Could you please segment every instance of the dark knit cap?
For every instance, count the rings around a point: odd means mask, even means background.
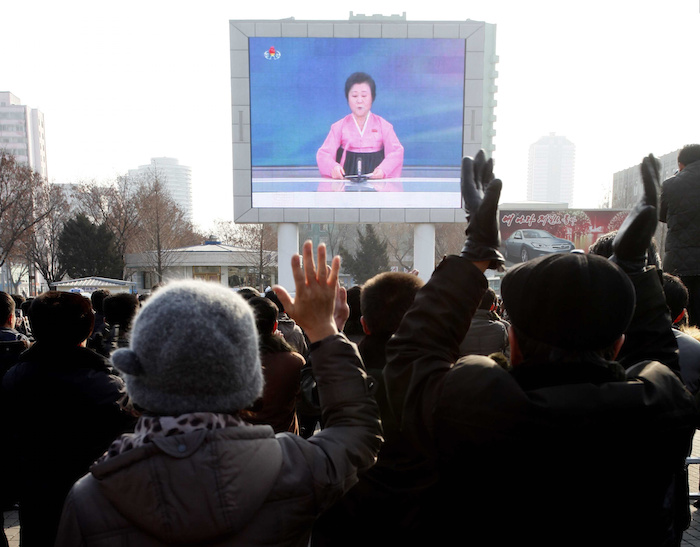
[[[530,338],[549,345],[570,350],[597,350],[609,346],[626,330],[631,320],[635,305],[634,287],[626,274],[616,265],[603,257],[578,253],[557,253],[528,261],[510,269],[502,281],[501,292],[510,320],[517,329]]]

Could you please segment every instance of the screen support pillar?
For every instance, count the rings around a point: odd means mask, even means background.
[[[414,228],[414,268],[419,271],[419,278],[427,282],[432,274],[435,267],[435,228],[434,224],[416,224]]]
[[[294,223],[282,223],[278,225],[278,284],[282,286],[292,295],[295,291],[295,285],[291,265],[291,260],[292,256],[299,253],[299,235],[298,224]]]

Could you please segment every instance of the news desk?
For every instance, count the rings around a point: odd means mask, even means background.
[[[263,171],[253,170],[252,187],[252,207],[318,208],[461,208],[461,200],[459,176],[451,168],[449,173],[441,170],[431,175],[428,169],[404,170],[403,177],[388,179],[368,179],[362,182],[339,180],[318,176],[318,171],[314,174],[296,171],[283,173],[268,169]]]

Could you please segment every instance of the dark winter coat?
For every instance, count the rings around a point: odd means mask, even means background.
[[[388,343],[385,375],[390,401],[405,433],[434,458],[442,479],[432,498],[433,517],[441,525],[433,527],[434,544],[449,544],[452,536],[467,544],[481,545],[520,544],[555,545],[662,545],[688,523],[687,491],[676,491],[698,417],[695,401],[668,366],[646,359],[630,365],[629,361],[642,354],[648,359],[675,356],[676,347],[658,275],[653,269],[633,278],[646,334],[643,344],[628,349],[625,366],[595,358],[579,363],[520,363],[511,374],[486,357],[470,356],[457,360],[458,348],[488,282],[474,265],[459,257],[447,257],[419,293],[395,336]],[[571,522],[580,523],[572,534]]]
[[[676,275],[700,275],[700,160],[688,165],[675,176],[663,181],[660,199],[659,220],[667,223],[668,230],[665,242],[665,252],[663,262],[664,271]]]
[[[426,497],[422,494],[434,486],[437,476],[423,455],[402,434],[389,406],[384,385],[383,370],[386,363],[386,344],[391,336],[368,334],[360,342],[358,347],[369,375],[377,380],[376,398],[380,410],[385,442],[380,451],[376,464],[361,475],[358,483],[316,521],[312,536],[311,547],[384,547],[388,545],[430,545],[431,533],[420,539],[416,534],[432,528],[433,521],[428,524],[424,522],[425,508],[420,504]]]
[[[6,396],[2,389],[2,378],[9,369],[15,365],[20,356],[29,346],[29,341],[26,336],[14,329],[7,327],[0,327],[0,419],[2,419],[2,432],[3,438],[9,440],[7,436],[7,428],[9,424],[7,420],[7,405]],[[0,502],[3,508],[11,507],[17,500],[16,474],[8,447],[12,445],[8,443],[0,449]],[[2,535],[0,535],[0,545],[2,545]]]
[[[264,385],[262,398],[254,406],[254,410],[246,414],[244,418],[251,423],[270,425],[276,433],[282,432],[299,433],[299,426],[296,411],[296,403],[300,393],[301,370],[305,363],[304,358],[298,353],[294,351],[263,351],[260,356],[263,370]]]
[[[108,361],[91,350],[81,347],[64,347],[46,346],[39,341],[21,355],[20,361],[5,374],[2,384],[7,401],[7,414],[5,420],[10,430],[8,448],[16,470],[20,497],[23,543],[26,547],[52,545],[65,497],[75,481],[82,476],[117,436],[133,427],[136,419],[119,405],[126,393],[123,381],[111,371]]]
[[[23,334],[14,329],[6,327],[0,327],[0,383],[3,376],[17,361],[21,353],[29,347],[29,339]]]

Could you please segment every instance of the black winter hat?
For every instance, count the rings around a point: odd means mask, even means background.
[[[597,350],[609,346],[628,328],[635,306],[635,294],[633,285],[627,275],[616,265],[603,257],[578,253],[558,253],[531,260],[511,268],[502,281],[501,292],[506,310],[513,325],[524,334],[537,341],[568,350]]]

